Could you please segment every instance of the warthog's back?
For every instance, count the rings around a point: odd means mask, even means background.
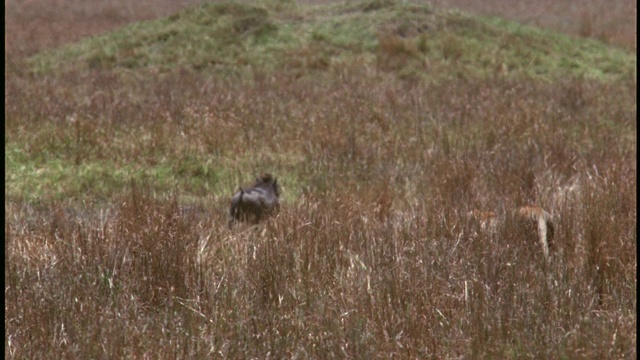
[[[279,188],[276,179],[270,174],[266,174],[256,179],[256,183],[251,187],[246,189],[240,188],[240,190],[233,195],[230,201],[230,210],[231,222],[236,221],[256,223],[264,219],[275,212],[279,209]]]

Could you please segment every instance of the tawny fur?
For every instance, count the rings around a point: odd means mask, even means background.
[[[548,260],[551,249],[553,251],[553,243],[555,230],[551,214],[539,206],[530,205],[516,208],[512,212],[513,218],[526,229],[525,232],[529,234],[535,234],[536,239],[540,244],[544,255]],[[493,211],[482,211],[477,209],[469,212],[468,216],[479,223],[482,229],[495,230],[498,222],[498,217]]]
[[[537,235],[544,254],[546,258],[549,258],[550,251],[553,247],[553,245],[555,230],[551,214],[539,206],[531,205],[527,206],[523,206],[517,209],[516,215],[520,220],[527,221],[535,227],[537,227]]]
[[[497,222],[497,218],[496,214],[492,211],[483,211],[475,209],[469,213],[469,216],[476,220],[480,225],[482,229],[495,229]]]

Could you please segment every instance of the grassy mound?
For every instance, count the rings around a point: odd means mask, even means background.
[[[481,77],[497,75],[523,75],[535,78],[555,78],[569,75],[604,80],[635,76],[635,54],[590,40],[578,39],[496,18],[485,18],[396,1],[367,1],[363,2],[316,6],[269,2],[256,5],[233,3],[204,4],[184,10],[166,18],[133,24],[112,32],[89,38],[76,44],[35,56],[29,62],[35,72],[48,72],[61,69],[117,69],[122,71],[146,69],[156,73],[176,68],[187,68],[229,76],[249,76],[257,69],[264,71],[283,70],[305,74],[351,63],[395,73],[404,78],[449,79],[453,77]]]

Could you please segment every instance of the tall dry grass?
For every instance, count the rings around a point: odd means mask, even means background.
[[[546,84],[493,80],[432,85],[374,82],[351,68],[339,81],[322,83],[276,77],[253,84],[215,85],[187,73],[145,84],[138,93],[117,78],[95,77],[126,95],[118,101],[74,103],[86,93],[86,84],[71,77],[39,84],[46,102],[34,102],[31,93],[15,91],[8,95],[6,131],[32,143],[31,151],[49,149],[67,136],[70,146],[63,156],[153,164],[161,156],[214,153],[221,157],[256,156],[254,165],[273,168],[288,192],[282,214],[262,225],[231,232],[226,228],[227,193],[211,194],[187,212],[175,197],[157,196],[148,191],[154,184],[140,184],[110,199],[107,207],[87,196],[84,205],[45,201],[38,208],[16,199],[6,203],[6,354],[12,357],[147,356],[294,357],[583,357],[625,358],[635,356],[636,183],[634,87],[595,84],[580,80]],[[538,202],[557,218],[556,252],[547,265],[536,244],[526,243],[524,231],[509,220],[488,234],[465,216],[475,207],[505,213],[510,207]],[[297,154],[301,162],[283,163],[269,156],[275,153]],[[79,129],[70,128],[64,114],[72,110],[78,115]],[[28,114],[33,122],[15,121]],[[53,132],[37,131],[46,124]]]
[[[138,188],[112,202],[114,207],[93,213],[70,214],[56,204],[40,211],[11,203],[6,209],[5,309],[7,314],[7,356],[19,358],[98,356],[123,357],[173,356],[182,358],[211,356],[230,357],[360,357],[383,356],[422,357],[577,357],[629,358],[635,355],[635,209],[609,198],[613,185],[624,199],[632,196],[635,188],[624,174],[604,176],[615,184],[590,184],[580,192],[587,200],[566,206],[556,213],[562,221],[559,249],[548,265],[535,245],[524,243],[522,230],[507,221],[492,236],[465,219],[458,206],[443,198],[426,199],[401,211],[385,205],[384,197],[394,198],[383,184],[363,190],[332,191],[303,197],[265,224],[232,232],[226,229],[226,217],[213,211],[185,212],[173,201],[157,201]]]
[[[484,1],[480,2],[465,0],[436,0],[432,2],[439,6],[457,8],[473,13],[505,17],[520,22],[551,29],[580,37],[594,38],[609,43],[635,49],[637,45],[637,4],[629,0],[606,1],[602,0],[592,0],[577,2],[568,0],[538,1],[534,2],[524,1]]]

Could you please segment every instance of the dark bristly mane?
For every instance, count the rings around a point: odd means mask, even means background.
[[[276,178],[270,173],[266,173],[255,179],[255,184],[248,188],[244,188],[240,187],[239,191],[234,194],[230,202],[230,217],[231,215],[230,227],[235,222],[242,222],[257,223],[274,213],[279,209],[279,199],[280,193]]]

